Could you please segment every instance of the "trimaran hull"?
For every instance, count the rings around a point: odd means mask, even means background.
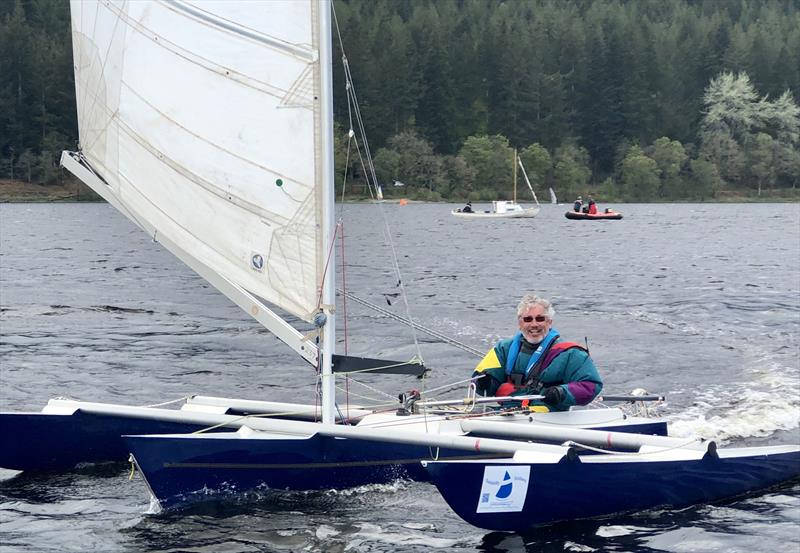
[[[450,507],[463,519],[473,525],[490,530],[524,530],[561,521],[598,517],[664,507],[679,508],[695,504],[719,501],[759,490],[800,477],[800,446],[773,446],[721,450],[709,453],[685,452],[666,454],[659,458],[608,459],[608,455],[599,455],[558,462],[526,462],[509,459],[486,461],[437,461],[425,463],[431,478]]]

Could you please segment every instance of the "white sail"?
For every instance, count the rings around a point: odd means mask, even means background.
[[[130,218],[165,238],[220,277],[307,321],[312,319],[317,310],[326,256],[324,225],[319,224],[325,200],[322,190],[324,153],[319,56],[319,3],[313,0],[232,1],[101,1],[71,0],[71,6],[80,142],[82,153]]]
[[[551,204],[557,204],[557,198],[555,193],[551,186],[549,189]]]

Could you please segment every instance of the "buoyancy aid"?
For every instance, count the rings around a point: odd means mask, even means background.
[[[524,378],[528,378],[531,373],[531,370],[547,352],[553,344],[559,337],[557,329],[551,328],[548,333],[531,355],[524,373]],[[513,339],[507,357],[505,365],[505,373],[507,377],[511,376],[521,349],[523,337],[522,333],[518,332]]]
[[[558,330],[552,329],[533,353],[527,365],[524,376],[518,383],[512,376],[513,369],[521,348],[522,333],[518,333],[513,340],[505,363],[506,383],[513,385],[515,389],[526,388],[538,391],[542,386],[538,378],[556,357],[569,349],[578,348],[588,352],[582,345],[574,342],[564,342],[554,343],[559,337]]]

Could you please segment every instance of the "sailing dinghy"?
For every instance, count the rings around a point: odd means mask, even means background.
[[[539,212],[541,208],[537,197],[528,178],[521,160],[518,155],[514,149],[512,166],[513,168],[513,200],[509,201],[505,200],[492,201],[492,210],[480,210],[464,211],[460,209],[452,210],[451,214],[456,217],[461,219],[528,218],[535,217]],[[517,169],[518,165],[521,170],[535,202],[537,206],[527,207],[523,206],[517,202]]]
[[[190,395],[181,405],[135,406],[52,398],[41,412],[0,413],[0,467],[22,471],[68,470],[79,464],[126,460],[129,451],[122,435],[186,433],[212,428],[202,436],[224,435],[241,443],[240,428],[264,417],[324,423],[302,428],[305,436],[338,423],[360,428],[381,427],[390,434],[395,426],[439,433],[438,423],[459,416],[476,416],[469,401],[458,414],[441,406],[392,405],[404,414],[387,416],[386,410],[335,402],[334,374],[364,370],[422,375],[424,365],[335,355],[334,263],[328,261],[334,238],[330,3],[313,0],[260,2],[71,2],[76,92],[81,150],[62,154],[61,164],[295,351],[298,357],[318,369],[322,403],[295,404]],[[666,434],[666,422],[624,415],[622,409],[605,408],[572,413],[521,413],[501,417],[508,423],[579,426]],[[383,465],[395,467],[397,458],[418,460],[432,455],[425,442],[423,454],[419,448],[385,455]],[[306,327],[291,326],[289,317]]]

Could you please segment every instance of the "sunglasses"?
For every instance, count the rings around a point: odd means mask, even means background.
[[[547,317],[543,315],[538,315],[536,316],[528,316],[520,317],[520,320],[526,323],[529,323],[535,321],[539,323],[547,321]]]

